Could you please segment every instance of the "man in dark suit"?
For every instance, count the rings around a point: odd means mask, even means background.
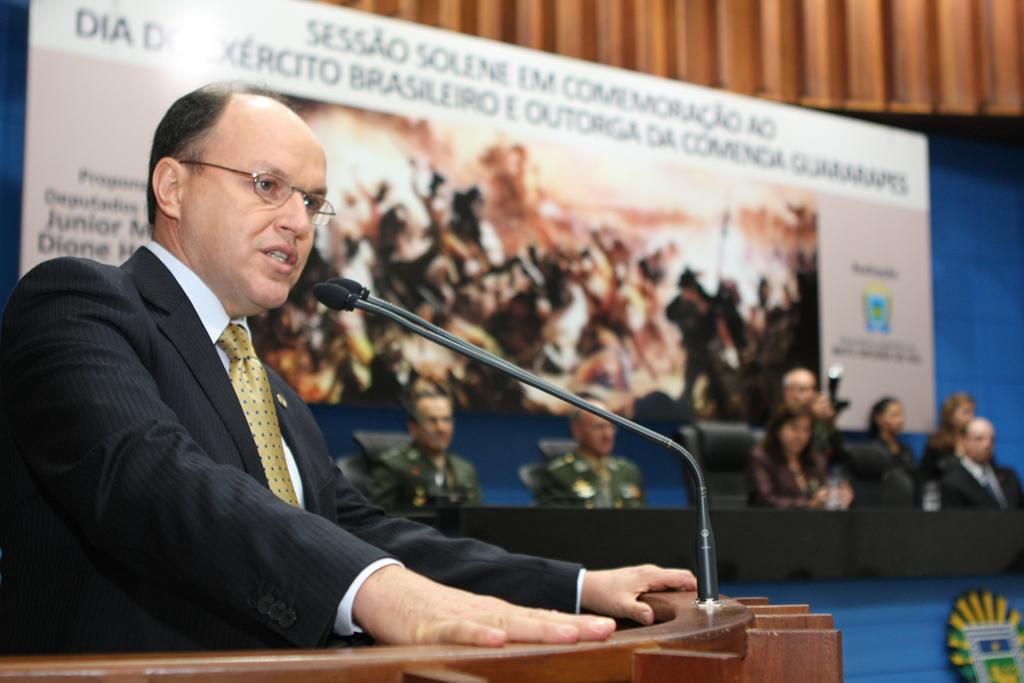
[[[1024,504],[1020,483],[1014,470],[993,465],[995,431],[991,422],[983,418],[972,418],[965,427],[963,446],[964,454],[959,457],[959,463],[947,469],[941,481],[942,506],[946,508],[1004,509],[1016,509]]]
[[[251,350],[245,317],[282,305],[304,267],[317,225],[327,220],[325,152],[301,118],[267,92],[210,85],[177,100],[157,128],[151,153],[148,205],[154,240],[119,268],[67,257],[43,263],[22,279],[7,305],[0,348],[4,418],[10,420],[11,445],[0,461],[0,546],[3,550],[0,652],[144,651],[316,646],[361,630],[383,643],[447,642],[483,645],[604,639],[615,628],[612,619],[566,614],[582,609],[651,623],[653,611],[635,599],[643,591],[696,586],[690,572],[644,567],[585,572],[575,565],[516,555],[469,539],[453,540],[372,507],[334,468],[309,409],[280,378],[264,369]]]

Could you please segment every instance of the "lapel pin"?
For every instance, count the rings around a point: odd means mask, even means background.
[[[284,396],[279,392],[275,394],[277,400],[283,408],[287,409],[288,405],[286,400]]]

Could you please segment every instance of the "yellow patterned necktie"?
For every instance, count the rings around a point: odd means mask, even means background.
[[[286,502],[297,506],[298,502],[285,459],[282,437],[267,373],[255,353],[246,330],[238,324],[229,324],[217,342],[230,358],[230,380],[239,400],[258,450],[267,480],[273,493]]]

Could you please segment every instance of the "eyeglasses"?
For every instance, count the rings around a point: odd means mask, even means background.
[[[293,192],[298,192],[302,198],[304,207],[312,225],[320,227],[327,225],[331,216],[336,215],[332,206],[323,195],[310,193],[289,184],[279,176],[266,172],[257,173],[244,171],[209,162],[194,160],[178,160],[179,163],[212,167],[245,176],[251,178],[254,193],[267,203],[276,207],[282,206],[291,196]]]

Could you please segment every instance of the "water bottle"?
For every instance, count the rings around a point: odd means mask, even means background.
[[[922,489],[921,509],[925,511],[939,511],[941,508],[941,491],[939,481],[931,480],[924,483]]]
[[[844,509],[843,492],[843,478],[838,469],[834,469],[829,472],[826,484],[826,489],[825,510],[840,510]]]

